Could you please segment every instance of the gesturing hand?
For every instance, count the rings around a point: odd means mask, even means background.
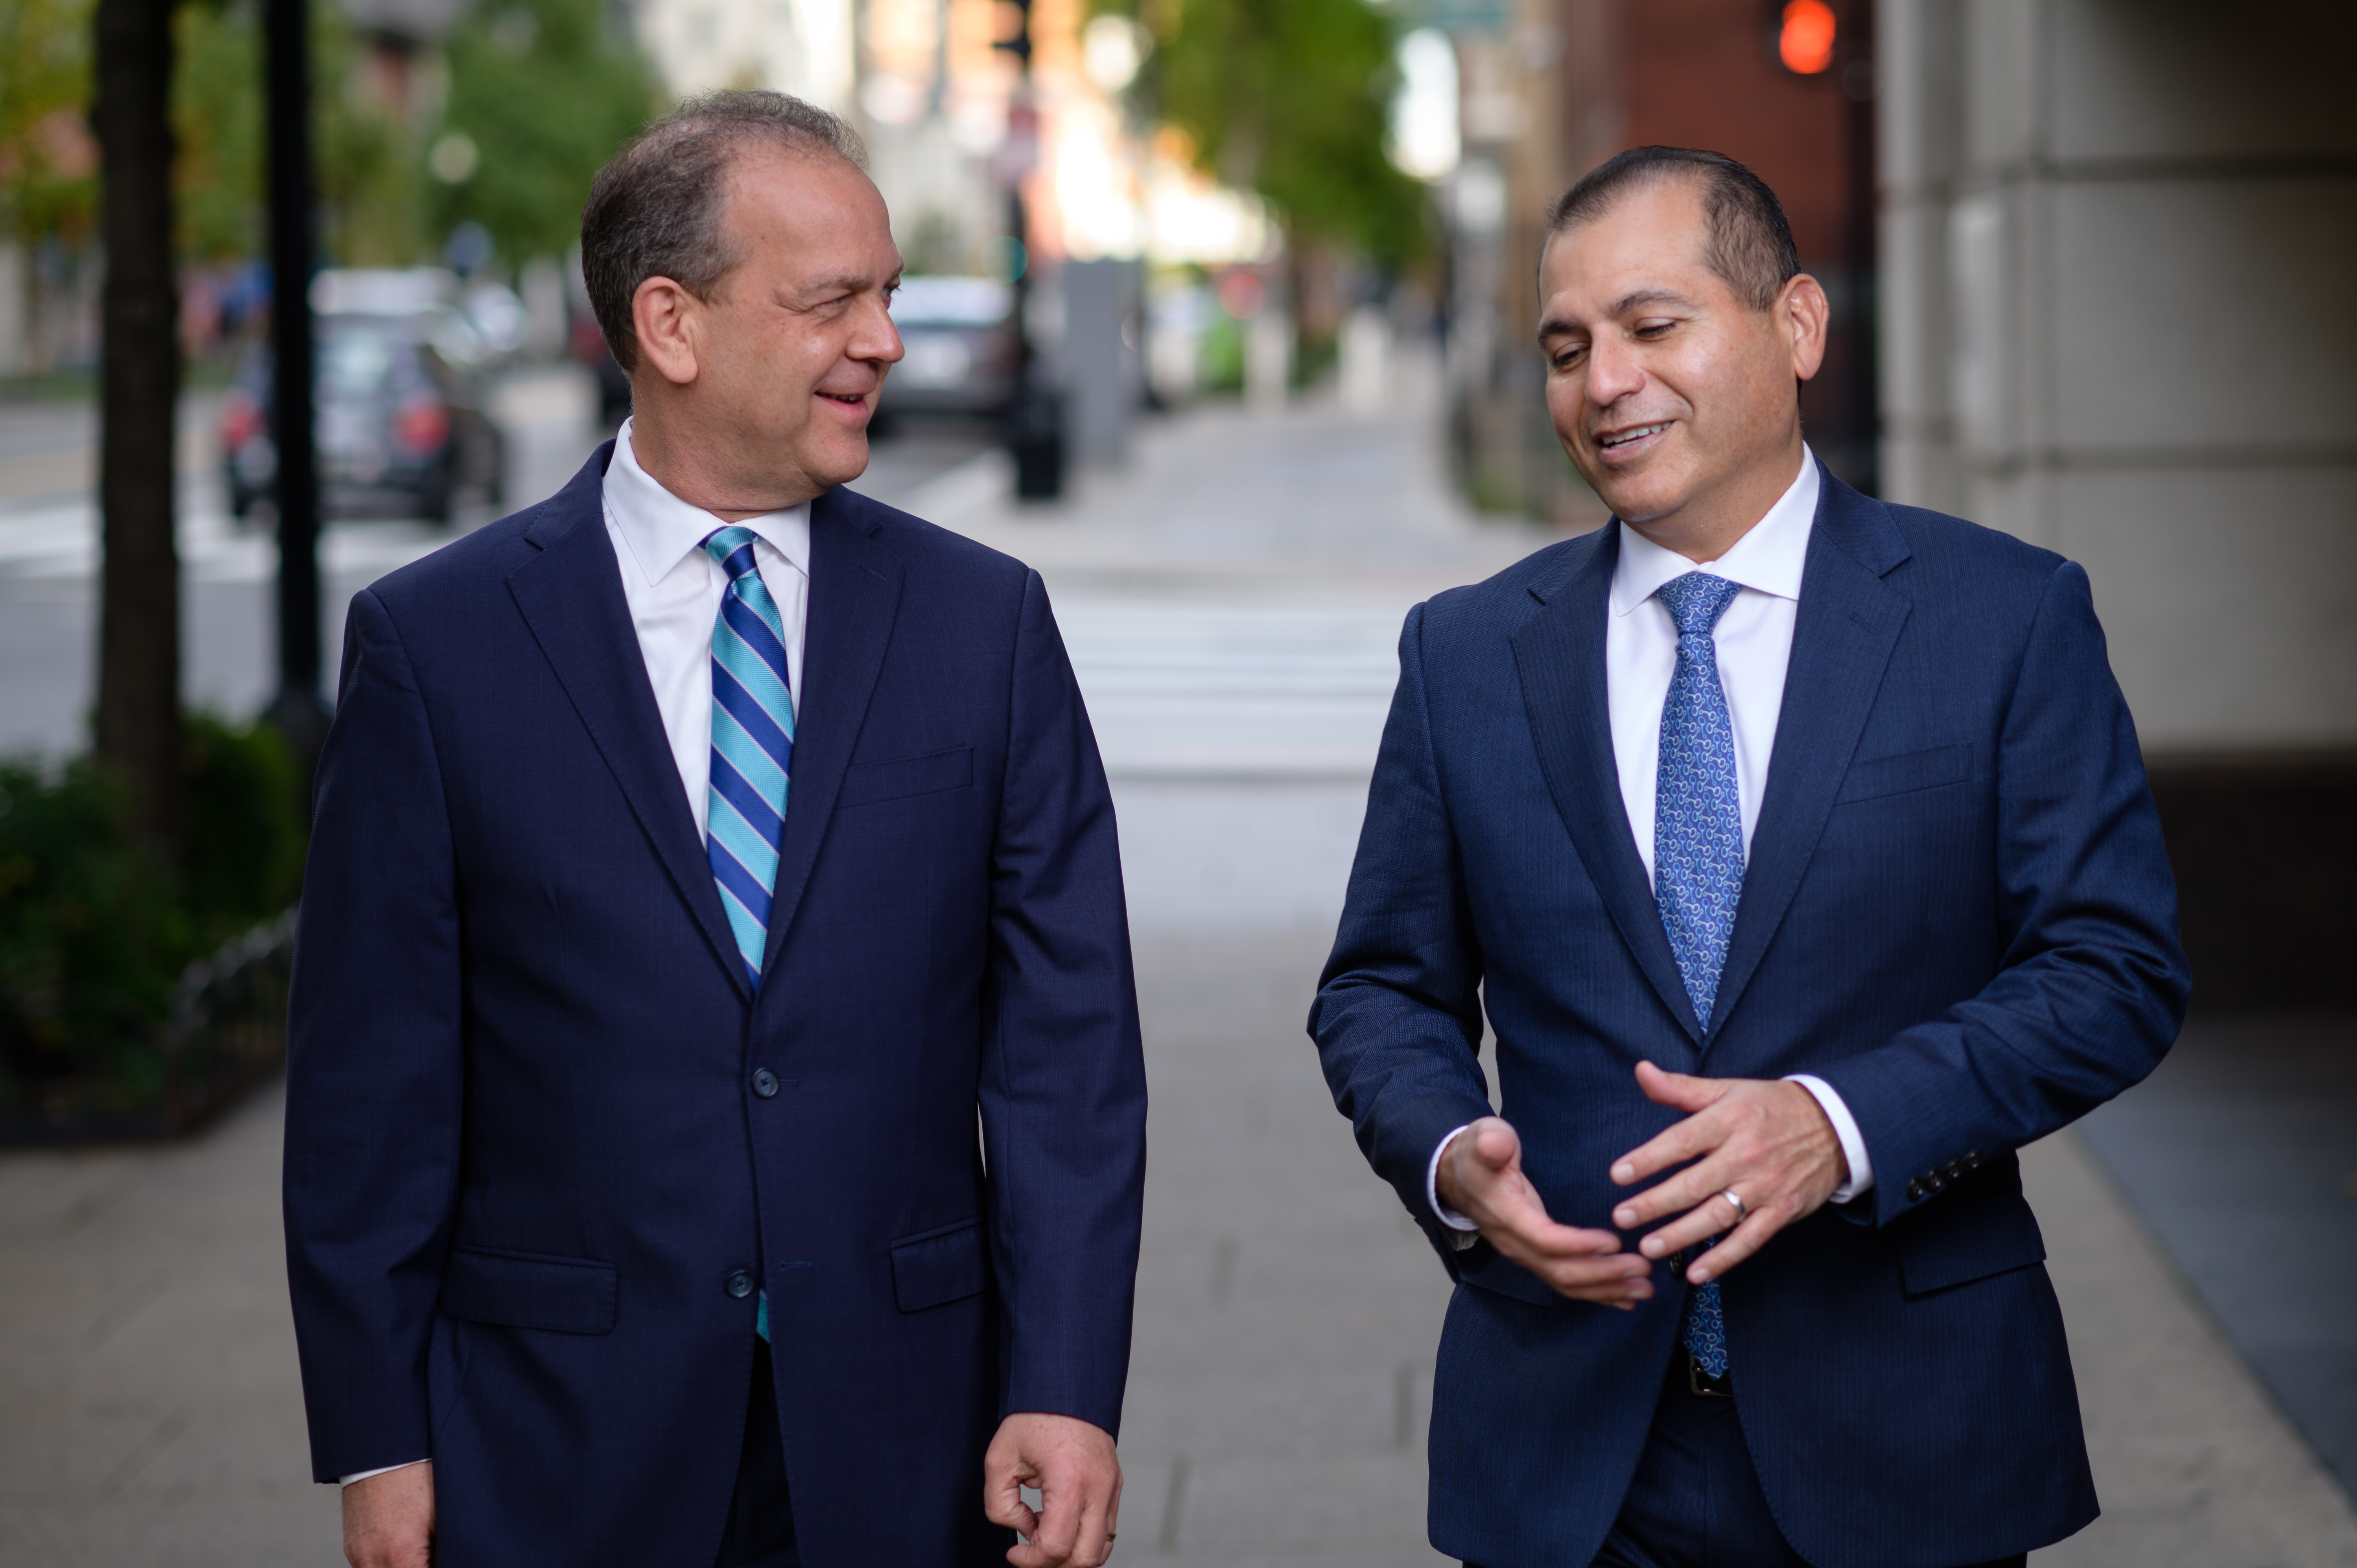
[[[344,1487],[341,1493],[345,1554],[352,1568],[428,1568],[436,1520],[432,1462],[428,1461],[371,1476]]]
[[[1565,1296],[1628,1309],[1651,1296],[1650,1263],[1643,1258],[1621,1251],[1620,1239],[1610,1231],[1576,1229],[1551,1220],[1538,1194],[1520,1167],[1521,1143],[1512,1124],[1492,1115],[1476,1121],[1448,1145],[1439,1163],[1435,1187],[1448,1207],[1476,1223],[1482,1236],[1504,1256],[1528,1270]]]
[[[1028,1539],[1009,1551],[1008,1561],[1018,1568],[1100,1568],[1111,1552],[1123,1482],[1114,1438],[1103,1429],[1074,1417],[1019,1412],[1006,1416],[985,1453],[984,1484],[985,1513],[992,1522],[1015,1529]],[[1042,1494],[1042,1511],[1036,1513],[1022,1500],[1021,1487],[1030,1485]]]
[[[1813,1095],[1799,1084],[1782,1080],[1712,1079],[1667,1072],[1642,1062],[1635,1069],[1641,1089],[1653,1101],[1691,1114],[1614,1164],[1609,1174],[1616,1185],[1630,1186],[1669,1167],[1695,1160],[1686,1169],[1616,1208],[1612,1219],[1621,1230],[1635,1230],[1671,1214],[1683,1217],[1643,1238],[1639,1251],[1655,1260],[1727,1232],[1689,1265],[1686,1278],[1696,1285],[1723,1275],[1758,1251],[1777,1231],[1819,1208],[1846,1178],[1846,1165],[1837,1136]],[[1741,1213],[1722,1196],[1730,1190],[1741,1199]]]

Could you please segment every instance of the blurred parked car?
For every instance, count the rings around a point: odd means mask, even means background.
[[[878,415],[947,414],[997,416],[1005,413],[1015,389],[1018,355],[1017,326],[1013,317],[1014,292],[1010,285],[985,277],[922,275],[905,277],[890,308],[905,348],[905,357],[888,372],[878,406]]]
[[[437,269],[329,271],[315,278],[315,437],[322,514],[415,516],[447,523],[462,495],[500,505],[504,442],[488,413],[486,374],[521,344],[525,315],[511,292],[493,285],[461,290],[455,277]],[[221,406],[221,438],[231,510],[241,519],[271,495],[278,464],[271,427],[274,375],[271,352],[265,344],[248,355]]]

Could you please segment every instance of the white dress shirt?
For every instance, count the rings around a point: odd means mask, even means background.
[[[727,580],[726,571],[701,548],[703,541],[727,522],[673,494],[638,466],[631,445],[632,422],[623,423],[603,485],[603,515],[619,560],[623,590],[662,721],[700,837],[706,830],[711,742],[711,639]],[[781,617],[791,703],[799,713],[807,619],[810,510],[805,504],[738,522],[756,535],[755,560],[761,577]]]
[[[1621,524],[1619,556],[1609,594],[1605,666],[1610,730],[1624,811],[1649,878],[1653,875],[1657,778],[1662,715],[1676,665],[1678,633],[1671,613],[1655,596],[1662,585],[1698,569],[1740,585],[1714,629],[1717,661],[1733,732],[1742,838],[1747,862],[1764,793],[1783,693],[1808,545],[1822,486],[1815,460],[1805,447],[1799,475],[1774,505],[1716,562],[1699,564]],[[1791,1076],[1818,1101],[1838,1137],[1850,1174],[1830,1200],[1845,1203],[1872,1187],[1871,1165],[1857,1124],[1835,1090],[1813,1075]],[[1464,1127],[1443,1138],[1427,1168],[1427,1195],[1436,1213],[1456,1230],[1471,1231],[1473,1224],[1438,1203],[1437,1176],[1439,1159]]]
[[[700,837],[706,832],[711,742],[711,639],[727,580],[726,571],[700,547],[705,539],[727,522],[674,496],[638,466],[631,444],[632,421],[624,421],[601,490],[604,520],[618,559],[622,588],[664,731]],[[807,618],[810,514],[806,504],[736,523],[756,533],[755,563],[782,620],[791,701],[799,713]],[[343,1485],[416,1464],[421,1459],[341,1477]]]

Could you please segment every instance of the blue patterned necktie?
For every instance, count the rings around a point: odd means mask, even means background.
[[[757,570],[754,532],[741,526],[717,529],[702,545],[729,577],[712,638],[712,738],[708,802],[707,855],[748,977],[759,991],[788,798],[794,724],[781,616]]]
[[[1680,632],[1676,665],[1662,714],[1657,778],[1654,877],[1657,903],[1683,981],[1703,1031],[1708,1031],[1743,883],[1744,847],[1730,715],[1717,670],[1712,628],[1740,589],[1732,582],[1695,571],[1663,585],[1656,593]],[[1719,1285],[1715,1280],[1690,1292],[1681,1338],[1705,1374],[1723,1378],[1728,1365]]]

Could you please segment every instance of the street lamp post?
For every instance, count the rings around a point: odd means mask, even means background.
[[[313,179],[308,45],[308,0],[266,0],[269,193],[273,288],[274,494],[280,561],[276,595],[279,679],[271,714],[307,771],[315,764],[328,722],[321,690],[320,589],[317,559],[319,520],[314,435],[314,331],[309,290],[314,248]]]
[[[1019,25],[1012,37],[996,40],[995,46],[1014,55],[1022,72],[1009,108],[1007,135],[999,160],[1006,189],[1017,354],[1014,387],[1007,413],[1008,442],[1016,465],[1016,491],[1022,499],[1050,499],[1062,494],[1066,459],[1063,399],[1045,373],[1030,340],[1032,261],[1022,182],[1038,164],[1038,113],[1031,92],[1031,0],[1013,0]]]

